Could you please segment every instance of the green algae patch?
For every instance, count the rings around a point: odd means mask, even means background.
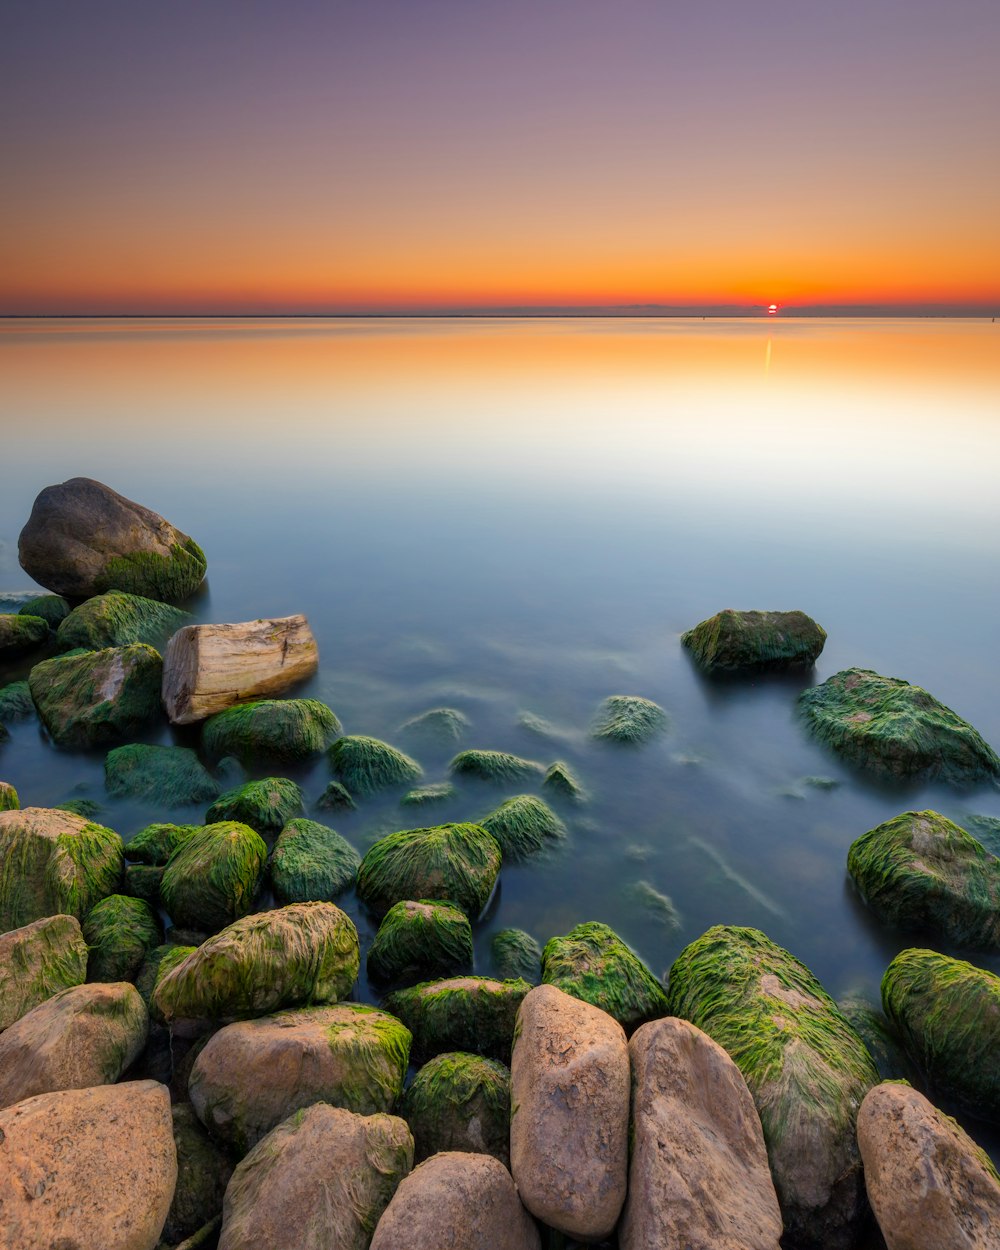
[[[663,986],[644,963],[609,926],[596,922],[585,922],[572,929],[569,934],[552,938],[544,946],[542,962],[542,984],[551,984],[574,997],[599,1008],[612,1016],[630,1033],[641,1024],[668,1014],[666,993]]]
[[[159,646],[175,631],[191,621],[191,615],[158,601],[126,593],[110,592],[90,598],[73,610],[58,627],[56,641],[60,649],[80,648],[95,650],[141,643]]]
[[[586,791],[569,765],[562,761],[555,761],[546,771],[541,784],[543,789],[552,797],[573,803],[585,802],[587,795]]]
[[[240,919],[206,941],[157,980],[152,999],[157,1013],[168,1022],[233,1020],[269,1014],[281,1008],[335,1002],[349,995],[357,976],[360,958],[358,932],[349,917],[332,903],[312,902],[295,904]]]
[[[148,953],[163,940],[158,919],[149,904],[140,899],[113,893],[91,909],[82,924],[83,935],[88,945],[88,980],[94,982],[134,981]]]
[[[29,675],[29,689],[40,719],[54,742],[62,747],[83,748],[104,745],[133,736],[162,715],[160,696],[163,668],[162,657],[151,647],[143,643],[114,647],[69,658],[59,657],[36,664]]]
[[[17,656],[30,651],[48,641],[50,634],[48,623],[41,617],[7,613],[0,615],[0,659]]]
[[[20,806],[19,797],[14,786],[6,782],[0,782],[0,811],[10,811],[19,810]]]
[[[669,1013],[691,1021],[727,1050],[741,1070],[757,1106],[789,1242],[806,1247],[853,1247],[866,1211],[862,1166],[856,1140],[856,1115],[866,1092],[880,1080],[875,1065],[855,1031],[807,967],[760,932],[750,928],[715,926],[683,950],[670,969]]]
[[[330,749],[329,755],[332,768],[351,794],[366,796],[384,789],[411,784],[421,778],[422,770],[416,762],[394,747],[380,740],[362,735],[347,735],[338,739]]]
[[[140,864],[126,864],[123,877],[122,893],[130,897],[143,900],[156,909],[159,905],[159,890],[163,872],[163,867]]]
[[[214,759],[231,756],[244,763],[266,760],[281,763],[293,763],[307,760],[325,750],[343,730],[338,718],[326,704],[314,699],[268,699],[254,701],[229,708],[209,718],[202,728],[202,745],[207,754]]]
[[[503,1063],[470,1053],[447,1052],[437,1056],[421,1067],[404,1096],[401,1111],[413,1134],[416,1163],[442,1151],[457,1151],[492,1155],[510,1169],[509,1148],[511,1101],[511,1073]]]
[[[356,810],[356,805],[350,793],[342,783],[335,781],[330,781],[317,801],[316,806],[319,810],[328,811],[345,811]]]
[[[465,1051],[509,1063],[518,1008],[531,987],[528,982],[520,979],[502,981],[484,977],[464,976],[422,983],[390,993],[384,1000],[386,1010],[401,1019],[413,1035],[415,1054],[429,1057],[448,1051]]]
[[[0,725],[25,720],[35,715],[35,707],[27,680],[22,680],[7,684],[0,689]]]
[[[470,721],[461,711],[447,706],[431,709],[408,720],[398,730],[400,737],[416,749],[435,750],[451,750],[466,734],[470,728]]]
[[[513,928],[499,930],[492,938],[490,947],[494,968],[498,976],[503,979],[522,979],[533,985],[539,984],[541,977],[542,949],[536,940],[524,930]]]
[[[874,828],[853,843],[848,854],[848,869],[868,907],[884,922],[898,928],[929,930],[953,943],[985,949],[1000,949],[1000,860],[957,825],[935,811],[906,812]]]
[[[391,907],[382,921],[367,955],[367,970],[371,979],[382,984],[402,984],[471,971],[473,964],[473,945],[471,925],[465,913],[451,904],[427,900],[403,900]]]
[[[33,598],[24,603],[19,610],[19,615],[39,617],[46,621],[51,630],[56,630],[61,623],[70,613],[70,604],[61,596],[53,594],[48,594]]]
[[[126,845],[126,854],[129,859],[150,866],[164,866],[175,850],[194,832],[201,826],[195,825],[178,825],[170,823],[157,822],[149,824],[137,832]]]
[[[218,795],[218,784],[201,763],[193,749],[181,747],[150,745],[133,743],[110,750],[105,758],[105,787],[110,796],[136,799],[167,806],[195,805],[209,801]]]
[[[103,810],[102,804],[92,799],[80,797],[71,799],[63,803],[56,805],[56,809],[69,812],[84,817],[89,820],[95,820]]]
[[[174,852],[165,867],[160,887],[162,903],[175,925],[211,932],[222,928],[251,911],[264,876],[267,858],[267,848],[260,835],[248,826],[235,820],[209,824],[196,830]]]
[[[250,826],[263,836],[276,837],[288,822],[304,815],[303,795],[297,784],[288,778],[270,777],[250,782],[224,792],[206,812],[206,823],[237,821]]]
[[[0,936],[0,1033],[41,1003],[60,991],[84,983],[87,970],[87,947],[78,921],[74,916],[58,915],[42,918]]]
[[[856,765],[886,778],[943,781],[960,787],[1000,779],[1000,758],[973,727],[923,689],[896,678],[883,677],[871,670],[853,668],[837,673],[822,684],[801,693],[798,708],[812,735]]]
[[[204,552],[192,538],[184,537],[183,541],[171,544],[168,555],[152,551],[140,551],[113,556],[95,579],[95,584],[104,590],[117,590],[136,596],[144,596],[173,603],[189,598],[203,582],[207,569],[207,562]]]
[[[354,885],[361,858],[355,848],[333,829],[311,820],[300,818],[291,821],[283,828],[272,851],[270,863],[271,881],[277,900],[283,904],[333,899]]]
[[[501,865],[501,852],[496,840],[478,824],[459,823],[395,832],[377,841],[364,856],[357,877],[357,895],[377,915],[384,915],[393,904],[408,899],[423,899],[453,902],[474,919],[482,912],[492,892]]]
[[[457,789],[450,782],[440,782],[410,789],[400,800],[400,805],[407,807],[419,807],[438,804],[449,801],[457,796]]]
[[[153,995],[160,979],[186,959],[197,947],[167,941],[148,951],[135,980],[135,984],[153,1020],[161,1025],[165,1022],[153,1003]]]
[[[701,668],[711,674],[755,673],[812,667],[822,650],[828,635],[817,623],[801,611],[740,611],[725,609],[681,635],[681,639]]]
[[[648,741],[666,731],[668,720],[666,712],[654,702],[639,696],[613,695],[604,700],[593,723],[591,731],[594,738],[625,745],[638,745]]]
[[[499,751],[472,749],[457,754],[451,761],[449,767],[453,775],[472,778],[500,785],[524,782],[541,778],[544,772],[543,766],[537,762]]]
[[[974,1116],[1000,1123],[1000,977],[972,964],[925,949],[904,949],[889,965],[881,982],[883,1011],[899,1035],[909,1056],[927,1076],[937,1091]]]
[[[549,849],[566,837],[566,829],[562,822],[541,799],[530,795],[519,795],[504,801],[492,812],[479,822],[496,840],[500,846],[504,860],[511,862],[523,861]]]

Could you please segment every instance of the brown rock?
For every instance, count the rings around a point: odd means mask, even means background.
[[[0,1111],[0,1246],[8,1250],[154,1250],[170,1204],[177,1173],[168,1090],[154,1081],[138,1081],[119,1085],[55,1092],[27,1099]]]
[[[518,1012],[518,1031],[512,1054],[511,1170],[524,1204],[538,1219],[563,1232],[589,1241],[609,1236],[618,1219],[626,1195],[629,1115],[629,1060],[624,1031],[612,1016],[548,984],[529,991]]]
[[[783,1225],[770,1172],[762,1130],[755,1105],[740,1071],[725,1050],[695,1026],[675,1017],[645,1024],[631,1038],[629,1049],[632,1065],[632,1145],[627,1198],[619,1231],[620,1250],[655,1250],[667,1246],[682,1246],[687,1250],[778,1250]]]
[[[58,915],[43,918],[0,936],[0,1032],[60,990],[82,984],[86,978],[88,953],[79,922],[74,916]]]
[[[997,1250],[1000,1245],[1000,1182],[987,1156],[960,1127],[913,1088],[895,1083],[882,1083],[868,1092],[858,1115],[858,1136],[869,1199],[889,1250]]]
[[[540,1250],[539,1232],[518,1198],[518,1193],[508,1171],[492,1156],[459,1152],[442,1152],[422,1163],[400,1184],[377,1226],[369,1250],[482,1250]]]

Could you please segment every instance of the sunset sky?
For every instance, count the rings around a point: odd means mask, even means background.
[[[0,314],[414,311],[547,307],[900,305],[1000,311],[1000,4],[995,0],[691,0],[483,0],[170,0],[8,0],[0,10],[0,156]]]

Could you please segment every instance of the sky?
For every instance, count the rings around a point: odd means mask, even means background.
[[[909,307],[915,311],[1000,310],[1000,7],[996,0],[600,0],[270,0],[4,0],[0,19],[0,314],[388,312],[547,308]]]

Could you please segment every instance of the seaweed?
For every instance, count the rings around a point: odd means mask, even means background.
[[[447,802],[457,796],[457,789],[450,782],[440,782],[410,789],[400,800],[400,806],[417,807]]]
[[[0,936],[0,1033],[34,1008],[61,990],[84,983],[87,970],[87,948],[78,920],[73,916],[58,915],[42,918]]]
[[[125,852],[129,860],[152,866],[163,866],[181,843],[201,826],[195,825],[178,825],[170,823],[152,823],[139,830],[125,846]]]
[[[469,777],[496,784],[516,783],[540,778],[544,772],[543,765],[500,751],[474,749],[463,751],[454,757],[448,766],[455,776]]]
[[[278,902],[291,903],[332,899],[353,886],[361,859],[356,850],[337,832],[319,823],[300,818],[289,821],[280,834],[271,853],[270,868],[272,885]]]
[[[330,781],[316,802],[316,807],[321,810],[342,811],[356,810],[356,805],[348,790],[340,782]]]
[[[533,985],[539,984],[541,976],[542,949],[534,938],[524,930],[509,927],[494,934],[490,948],[495,971],[500,979],[523,979]]]
[[[442,980],[426,982],[396,991],[384,998],[386,1009],[399,1017],[412,1033],[415,1055],[429,1057],[447,1051],[463,1051],[482,1055],[509,1063],[518,1007],[531,988],[528,982],[520,979],[501,981],[486,977],[462,976]]]
[[[182,536],[184,541],[171,544],[169,555],[148,551],[142,551],[112,556],[98,576],[95,584],[102,590],[116,590],[170,602],[179,602],[191,596],[201,584],[207,571],[207,560],[200,546],[191,538]]]
[[[191,615],[153,599],[112,591],[88,599],[70,612],[56,630],[56,642],[61,650],[76,648],[95,650],[141,643],[158,646],[179,628],[191,621]]]
[[[667,996],[663,986],[643,962],[608,925],[597,922],[585,922],[572,929],[569,934],[551,938],[544,947],[542,959],[542,983],[554,985],[561,990],[608,1013],[630,1034],[643,1023],[667,1015]]]
[[[511,1103],[511,1073],[503,1063],[474,1054],[459,1052],[446,1052],[433,1058],[420,1068],[404,1096],[401,1110],[413,1133],[416,1163],[441,1151],[458,1151],[491,1155],[510,1169],[509,1146]]]
[[[447,707],[439,707],[427,711],[410,719],[400,726],[397,732],[403,738],[413,743],[417,749],[447,749],[452,747],[462,739],[470,727],[469,719],[460,711]]]
[[[6,613],[0,615],[0,658],[17,656],[34,649],[47,641],[51,635],[48,624],[42,617]]]
[[[562,761],[555,761],[546,771],[541,784],[543,789],[549,792],[552,796],[576,803],[586,801],[587,793],[568,764]]]
[[[329,750],[331,766],[352,794],[366,796],[383,789],[410,784],[421,777],[423,771],[416,762],[390,745],[377,739],[361,735],[347,735],[338,739]]]
[[[277,836],[288,822],[304,815],[303,796],[297,784],[288,778],[270,777],[249,782],[223,793],[208,810],[205,818],[207,824],[225,821],[237,821],[249,826],[263,836]]]
[[[69,613],[71,609],[66,599],[61,596],[53,594],[46,594],[29,599],[20,608],[18,614],[39,617],[46,621],[50,628],[54,630]]]
[[[728,673],[774,671],[811,667],[822,651],[827,635],[817,623],[801,611],[740,611],[725,609],[681,635],[682,644],[689,649],[700,666],[709,673]]]
[[[506,800],[479,822],[498,842],[505,861],[516,862],[523,861],[546,850],[566,837],[566,829],[562,822],[542,800],[530,795],[519,795]]]
[[[358,870],[357,895],[376,915],[384,915],[393,904],[408,899],[425,899],[454,902],[472,918],[478,917],[490,897],[500,868],[501,852],[496,840],[481,826],[465,823],[399,831],[378,840],[365,855]]]
[[[14,786],[6,782],[0,781],[0,811],[6,811],[19,810],[20,806],[19,797]]]
[[[28,682],[24,680],[8,683],[0,689],[0,725],[12,723],[30,718],[36,713]]]
[[[85,748],[104,745],[133,736],[149,723],[162,715],[160,696],[163,668],[162,657],[151,647],[144,644],[133,644],[43,661],[32,668],[28,681],[31,695],[40,719],[54,742],[62,747]]]
[[[431,900],[403,900],[392,906],[383,918],[367,956],[367,970],[371,980],[384,984],[413,982],[471,971],[473,963],[472,929],[467,916],[458,908],[450,904]]]
[[[264,876],[267,858],[267,848],[260,835],[247,825],[233,820],[209,824],[196,830],[178,846],[166,864],[160,886],[163,904],[174,923],[181,926],[210,931],[218,930],[251,911]]]
[[[87,915],[82,924],[82,932],[88,946],[88,980],[103,982],[132,981],[138,973],[147,954],[163,940],[158,919],[148,904],[141,899],[120,894],[113,894],[100,901]]]
[[[163,867],[141,864],[126,864],[123,880],[122,893],[130,897],[143,900],[156,909],[159,905],[159,890],[163,872]]]
[[[241,704],[227,709],[209,718],[202,727],[202,746],[211,758],[231,756],[244,763],[266,760],[282,763],[300,762],[320,753],[343,731],[339,720],[327,705],[315,699],[264,699]]]
[[[640,696],[614,695],[604,699],[592,726],[592,737],[625,745],[637,745],[645,742],[665,731],[668,725],[668,715],[655,703]]]
[[[110,750],[105,759],[105,782],[108,793],[114,797],[127,797],[169,806],[192,805],[209,801],[218,795],[219,787],[215,780],[200,762],[194,750],[189,748],[140,744],[130,744]]]
[[[682,926],[682,918],[673,901],[669,896],[658,890],[648,881],[641,880],[626,887],[626,895],[634,905],[645,910],[669,935],[677,932]]]

